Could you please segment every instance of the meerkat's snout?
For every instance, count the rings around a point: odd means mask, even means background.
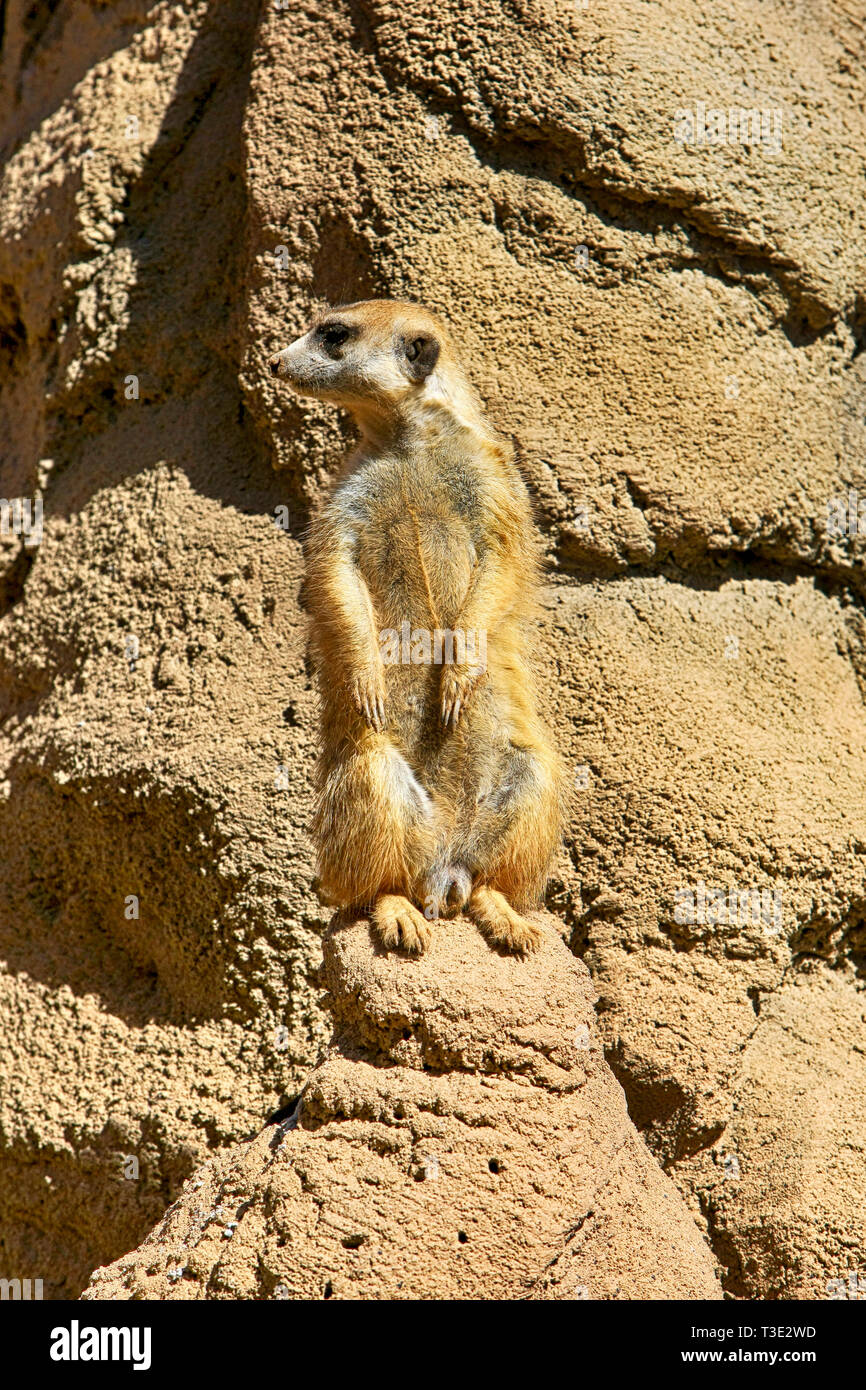
[[[305,378],[309,375],[310,364],[307,360],[306,344],[310,334],[304,334],[302,338],[298,338],[272,357],[268,365],[275,377],[283,377],[298,391],[304,393]]]

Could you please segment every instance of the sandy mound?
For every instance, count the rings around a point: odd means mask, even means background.
[[[692,1217],[637,1135],[598,1044],[588,971],[570,955],[550,919],[542,951],[525,962],[495,954],[467,920],[439,924],[430,953],[419,961],[381,950],[366,920],[345,925],[338,920],[326,941],[323,974],[335,1031],[331,1046],[306,1081],[292,1117],[214,1159],[187,1184],[180,1199],[138,1250],[95,1275],[86,1298],[592,1298],[700,1298],[721,1296],[710,1254]]]

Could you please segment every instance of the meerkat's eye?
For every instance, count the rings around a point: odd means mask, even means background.
[[[344,324],[330,324],[322,327],[320,334],[321,343],[329,353],[339,348],[352,336],[352,330]]]

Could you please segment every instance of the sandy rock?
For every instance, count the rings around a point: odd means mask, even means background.
[[[840,972],[812,961],[791,974],[762,1005],[753,1030],[744,1044],[733,1090],[732,1117],[720,1142],[679,1167],[677,1175],[699,1193],[713,1248],[723,1265],[725,1288],[738,1297],[863,1299],[862,1252],[866,1244],[866,1198],[863,1185],[864,1162],[866,1019],[863,998]]]
[[[0,496],[44,499],[42,543],[0,536],[0,1027],[6,1046],[0,1093],[0,1275],[43,1278],[47,1295],[76,1296],[93,1268],[136,1246],[210,1152],[233,1149],[297,1092],[329,1031],[316,977],[324,927],[305,835],[317,716],[306,664],[299,539],[349,433],[332,411],[279,392],[264,364],[323,300],[386,293],[416,298],[448,315],[496,425],[517,444],[547,545],[552,580],[538,642],[553,726],[576,775],[573,817],[548,904],[593,975],[600,997],[599,1033],[636,1125],[704,1225],[733,1296],[816,1298],[866,1256],[857,1162],[862,1149],[864,771],[863,525],[830,534],[833,498],[866,497],[862,27],[856,9],[725,3],[597,6],[547,0],[506,10],[489,0],[417,0],[410,17],[388,0],[254,7],[245,0],[8,2],[0,61]],[[782,925],[676,920],[677,893],[697,885],[782,894]],[[677,140],[696,107],[757,112],[761,139]],[[568,1287],[571,1241],[555,1246],[547,1288]],[[809,1034],[792,1021],[802,999],[814,1013]]]
[[[695,1210],[704,1212],[729,1293],[747,1297],[824,1298],[827,1280],[861,1264],[866,1243],[862,1181],[853,1175],[864,1140],[866,1001],[863,992],[863,860],[866,843],[866,725],[857,677],[848,658],[848,605],[804,577],[745,578],[735,569],[712,584],[629,576],[616,584],[557,589],[547,605],[554,646],[566,653],[557,678],[555,728],[573,723],[574,796],[569,858],[549,898],[571,928],[571,945],[588,963],[600,996],[599,1021],[608,1060],[627,1092],[631,1117]],[[798,1055],[787,1024],[795,999],[813,1012]],[[723,894],[723,902],[700,907],[699,892]],[[734,1183],[725,1161],[735,1154],[741,1178]]]
[[[467,920],[438,925],[430,952],[421,961],[381,950],[366,920],[347,924],[338,917],[325,943],[324,977],[335,1030],[332,1044],[306,1081],[293,1116],[213,1160],[186,1185],[182,1196],[138,1250],[95,1274],[84,1298],[354,1298],[358,1299],[671,1298],[720,1297],[713,1261],[699,1228],[636,1134],[599,1047],[588,971],[569,954],[550,918],[542,951],[525,962],[493,952]]]
[[[849,10],[797,16],[775,3],[756,15],[731,0],[711,11],[685,0],[649,11],[637,0],[607,8],[551,0],[505,15],[493,0],[420,0],[409,25],[389,0],[343,6],[321,0],[290,16],[271,9],[262,21],[245,121],[250,199],[247,401],[279,459],[297,477],[326,462],[334,446],[327,413],[282,393],[266,371],[267,354],[302,326],[312,300],[378,292],[419,299],[448,315],[501,429],[515,436],[559,562],[615,572],[673,557],[685,564],[732,551],[817,567],[861,582],[863,534],[827,535],[828,501],[852,483],[864,493],[863,356],[864,204],[860,195],[866,130],[861,31]],[[753,110],[769,124],[768,138],[746,145],[728,126],[719,140],[679,140],[681,113],[700,103],[714,111]],[[287,247],[291,267],[281,270],[274,248]]]
[[[0,1272],[43,1278],[46,1297],[77,1297],[94,1266],[135,1246],[210,1151],[254,1132],[293,1094],[327,1033],[315,978],[327,916],[315,899],[305,828],[316,709],[305,663],[298,508],[245,419],[237,379],[238,227],[243,220],[240,137],[255,19],[247,5],[155,5],[123,0],[117,5],[7,6],[3,51],[3,164],[0,200],[0,356],[0,497],[45,495],[43,543],[27,551],[16,536],[0,552],[0,673],[0,1017],[5,1044],[0,1096]]]

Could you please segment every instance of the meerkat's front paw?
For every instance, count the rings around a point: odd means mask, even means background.
[[[402,948],[412,952],[423,953],[429,945],[431,936],[431,925],[420,912],[403,895],[383,895],[378,898],[373,910],[373,919],[384,945],[389,949]]]
[[[385,726],[385,711],[387,695],[383,672],[374,669],[356,674],[351,686],[351,694],[354,705],[370,727],[381,732]]]
[[[515,911],[500,891],[483,886],[474,889],[469,901],[468,912],[487,938],[494,944],[518,954],[526,954],[538,950],[543,941],[543,932],[539,926]]]
[[[457,727],[461,712],[467,705],[484,672],[483,668],[457,668],[448,666],[443,671],[440,690],[441,698],[441,713],[442,721],[446,726]]]

